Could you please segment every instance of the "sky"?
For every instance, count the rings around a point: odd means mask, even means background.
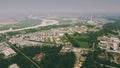
[[[91,13],[89,14],[94,13],[120,13],[120,0],[0,0],[0,16],[10,16],[14,15],[29,14],[65,14],[74,13],[72,14],[77,13],[75,14],[79,13],[77,14],[88,13],[88,14]]]

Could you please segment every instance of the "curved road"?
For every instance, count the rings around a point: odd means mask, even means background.
[[[46,21],[44,19],[43,22],[39,25],[29,27],[18,29],[10,30],[6,30],[0,31],[0,33],[4,33],[11,32],[19,31],[29,29],[37,28],[42,26],[46,26],[50,25],[59,24],[55,22],[57,21],[47,24],[49,23],[46,23]]]

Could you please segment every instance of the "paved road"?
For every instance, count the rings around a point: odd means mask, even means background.
[[[7,44],[12,47],[22,55],[32,63],[38,68],[39,68],[41,67],[37,64],[27,56],[17,48],[11,44],[11,43],[6,41]]]
[[[0,33],[3,33],[12,32],[24,30],[36,28],[43,26],[45,26],[57,24],[58,23],[54,23],[54,22],[49,24],[44,21],[39,25],[33,26],[24,28],[11,30],[6,30],[0,31]]]

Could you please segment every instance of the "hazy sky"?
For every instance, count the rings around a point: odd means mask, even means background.
[[[94,12],[103,13],[120,13],[120,0],[0,0],[0,16],[14,15],[21,14],[31,14],[29,13],[33,14],[36,13],[34,14],[41,13],[39,14],[46,13],[50,14],[53,13],[57,13],[55,14],[59,13],[57,14],[62,13],[96,13]]]

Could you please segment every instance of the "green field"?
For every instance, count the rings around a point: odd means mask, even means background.
[[[89,46],[88,47],[88,42],[78,42],[80,46],[80,47],[84,48],[88,48]]]
[[[76,34],[72,34],[70,35],[66,34],[66,36],[73,45],[75,47],[88,48],[89,47],[89,43],[90,39],[89,41],[90,37],[86,34],[82,34],[74,33]]]

